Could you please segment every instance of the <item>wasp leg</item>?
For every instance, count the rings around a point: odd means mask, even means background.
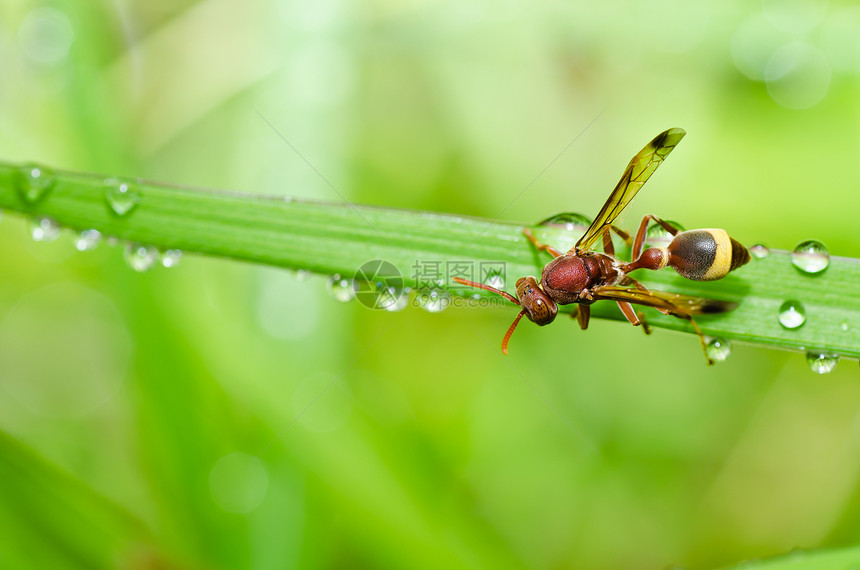
[[[632,239],[630,234],[622,230],[615,225],[610,226],[611,230],[615,232],[624,242],[628,246],[632,246]]]
[[[644,317],[643,313],[635,311],[630,303],[623,301],[615,301],[624,315],[631,324],[635,326],[642,326],[645,334],[650,334],[650,329]]]
[[[579,325],[582,330],[586,330],[588,326],[590,318],[590,306],[586,305],[576,305],[573,310],[571,314],[571,318],[575,318]]]
[[[607,227],[603,232],[603,245],[604,253],[611,256],[615,257],[615,250],[610,231]]]
[[[615,248],[613,243],[610,229],[606,228],[603,232],[603,245],[604,253],[611,256],[615,257]]]
[[[646,335],[650,335],[651,331],[650,327],[644,317],[644,315],[642,312],[638,312],[636,313],[640,320],[642,324],[643,331]]]
[[[603,235],[603,248],[605,253],[611,256],[615,256],[615,247],[611,235],[611,231],[614,231],[624,242],[627,246],[631,246],[631,238],[629,234],[620,229],[615,226],[610,226],[605,229]]]
[[[529,229],[525,228],[523,231],[523,233],[528,240],[533,244],[538,251],[546,251],[551,254],[555,258],[564,255],[556,249],[549,245],[538,241]]]
[[[637,310],[636,315],[639,319],[643,328],[643,332],[647,335],[651,335],[651,330],[645,318],[643,313]],[[628,284],[632,284],[636,289],[646,293],[650,291],[637,280],[627,277]],[[668,311],[662,310],[663,314],[668,314]]]
[[[633,245],[631,256],[632,261],[636,261],[641,255],[644,243],[648,222],[652,220],[659,224],[659,225],[673,236],[677,234],[679,230],[658,217],[649,214],[649,215],[644,216],[637,231]]]
[[[704,355],[707,361],[708,365],[713,365],[714,361],[710,358],[707,352],[707,347],[706,342],[704,336],[694,319],[689,315],[674,315],[682,318],[687,319],[690,323],[694,329],[699,338]]]
[[[586,330],[589,323],[590,317],[590,307],[587,305],[575,305],[573,310],[570,314],[571,319],[576,319],[581,329]]]

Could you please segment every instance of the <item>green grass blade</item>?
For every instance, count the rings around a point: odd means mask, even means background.
[[[385,259],[399,269],[407,286],[416,287],[416,262],[461,262],[504,261],[509,291],[516,277],[539,274],[549,257],[537,254],[522,236],[522,224],[444,214],[333,203],[306,202],[282,197],[241,195],[233,193],[182,188],[147,182],[135,182],[136,205],[123,216],[117,215],[105,197],[117,184],[97,175],[45,171],[46,188],[41,194],[27,184],[19,166],[0,163],[0,207],[34,217],[46,216],[73,230],[97,229],[104,235],[160,247],[320,273],[350,276],[367,260]],[[704,334],[759,345],[786,349],[825,351],[856,358],[860,356],[860,260],[833,256],[828,269],[816,276],[804,274],[791,265],[787,251],[772,251],[767,258],[757,259],[721,281],[706,283],[690,282],[670,271],[641,272],[636,276],[651,288],[739,302],[741,306],[728,314],[697,318]],[[795,330],[784,329],[777,320],[780,305],[787,300],[798,300],[806,309],[807,322]],[[564,250],[582,234],[555,227],[534,227],[535,237]],[[688,322],[645,310],[651,326],[691,332]],[[624,319],[613,303],[597,303],[591,311],[594,317]],[[443,286],[456,295],[497,298],[494,294],[447,283]]]
[[[814,550],[808,551],[798,550],[783,556],[773,558],[743,562],[739,564],[724,568],[723,570],[849,570],[860,567],[860,547],[854,546],[848,548],[828,550]]]
[[[0,491],[0,523],[8,523],[7,528],[15,527],[14,540],[8,540],[8,532],[0,535],[0,567],[100,568],[114,567],[145,554],[153,560],[160,556],[151,548],[152,537],[142,522],[71,476],[53,466],[5,433],[0,430],[0,478],[4,482]]]

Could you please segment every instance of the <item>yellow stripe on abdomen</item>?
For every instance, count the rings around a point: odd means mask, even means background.
[[[703,281],[720,279],[726,275],[731,270],[732,254],[732,246],[730,238],[725,230],[719,229],[705,229],[705,231],[711,234],[716,244],[715,256],[711,265],[701,278]]]

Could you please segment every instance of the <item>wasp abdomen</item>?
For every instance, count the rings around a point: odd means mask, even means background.
[[[720,279],[733,270],[747,263],[750,259],[748,250],[736,240],[732,238],[722,229],[700,229],[678,233],[667,248],[669,254],[668,265],[674,268],[680,275],[691,280],[704,281]]]

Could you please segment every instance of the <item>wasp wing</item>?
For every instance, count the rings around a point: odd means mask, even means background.
[[[593,293],[593,299],[598,300],[612,300],[633,303],[652,307],[664,312],[677,316],[684,316],[702,314],[712,314],[726,312],[736,308],[738,303],[659,291],[651,291],[629,288],[612,286],[598,287]]]
[[[612,223],[667,156],[686,134],[684,130],[679,128],[672,128],[661,133],[650,142],[631,160],[617,185],[590,226],[570,251],[575,252],[592,249],[595,242],[602,237],[604,229]]]

